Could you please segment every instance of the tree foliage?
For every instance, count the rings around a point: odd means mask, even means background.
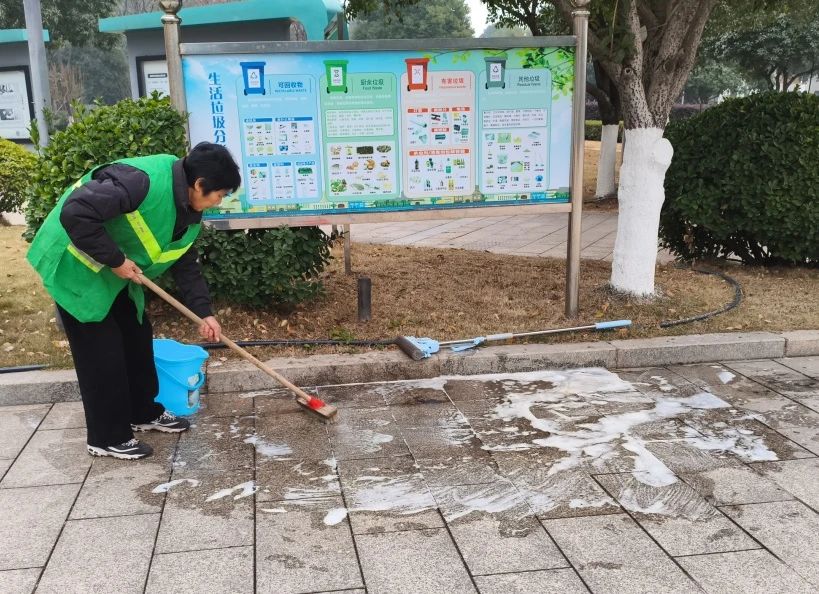
[[[463,0],[438,0],[434,2],[426,2],[407,7],[398,14],[390,13],[374,13],[353,22],[351,26],[351,39],[396,39],[473,37],[473,32],[469,19],[469,10]]]
[[[803,76],[819,71],[819,12],[814,4],[811,11],[803,0],[787,0],[762,10],[748,11],[736,6],[722,6],[720,18],[715,23],[714,30],[709,32],[703,47],[705,57],[713,62],[726,63],[737,66],[752,84],[779,91],[787,91]]]
[[[98,19],[111,16],[115,3],[110,0],[84,0],[80,2],[73,0],[41,0],[42,19],[44,28],[48,29],[52,46],[59,46],[67,44],[78,46],[92,46],[109,49],[118,43],[118,35],[98,32]],[[0,0],[0,29],[15,28],[26,28],[23,0]]]

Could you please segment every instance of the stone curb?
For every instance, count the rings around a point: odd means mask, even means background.
[[[800,330],[789,332],[761,332],[688,335],[655,338],[575,343],[510,345],[483,348],[461,353],[444,352],[423,361],[412,361],[399,351],[381,351],[352,355],[317,355],[301,358],[275,358],[266,363],[297,385],[312,386],[431,378],[441,375],[467,375],[530,371],[538,369],[594,366],[624,368],[750,359],[760,359],[819,355],[819,330]],[[80,400],[74,370],[59,370],[0,374],[0,405],[30,404]],[[211,393],[260,390],[272,387],[275,381],[246,362],[212,363],[208,365],[207,389]]]

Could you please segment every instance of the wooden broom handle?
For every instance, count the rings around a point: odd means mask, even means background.
[[[263,363],[223,334],[220,334],[220,341],[232,350],[283,385],[289,389],[306,403],[311,401],[313,397],[305,392],[268,366]],[[142,274],[139,274],[139,279],[142,284],[146,286],[168,303],[195,323],[199,325],[205,324],[204,320],[197,315],[164,290]]]

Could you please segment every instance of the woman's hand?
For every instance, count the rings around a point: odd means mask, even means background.
[[[213,316],[209,316],[203,319],[204,324],[201,325],[199,329],[200,335],[204,338],[212,342],[219,342],[221,337],[221,327],[217,320]]]
[[[141,282],[138,276],[143,272],[131,259],[126,258],[123,263],[123,264],[115,268],[111,268],[112,272],[122,279],[129,280],[141,285]]]

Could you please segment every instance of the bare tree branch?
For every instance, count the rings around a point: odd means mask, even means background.
[[[638,10],[641,22],[645,25],[648,30],[652,30],[658,28],[658,20],[651,8],[644,2],[638,2]]]
[[[680,42],[677,57],[671,62],[663,63],[659,62],[654,65],[650,85],[647,91],[647,98],[650,109],[657,115],[666,113],[682,91],[696,60],[697,51],[705,26],[717,0],[698,0],[695,4],[696,12],[692,15],[691,22],[687,24],[685,35]],[[672,18],[682,18],[682,14],[677,14]]]
[[[610,59],[608,50],[596,33],[590,29],[587,38],[589,50],[592,55],[606,70],[610,78],[616,81],[619,79],[622,69],[621,65],[614,62]],[[574,8],[569,0],[552,0],[556,8],[570,25],[573,21],[572,12]]]

